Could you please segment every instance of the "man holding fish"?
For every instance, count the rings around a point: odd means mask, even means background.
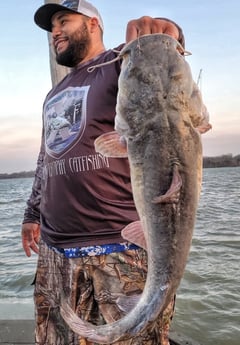
[[[112,330],[106,329],[104,336],[101,332],[95,337],[95,328],[88,330],[88,323],[83,324],[83,331],[78,321],[79,317],[97,326],[113,323],[113,329],[116,321],[127,316],[138,303],[146,281],[148,240],[142,230],[143,225],[139,220],[140,207],[136,210],[135,203],[138,191],[133,195],[130,180],[130,171],[123,135],[119,141],[114,139],[113,144],[124,153],[115,158],[95,150],[96,139],[105,133],[114,131],[118,86],[122,58],[118,55],[124,44],[114,49],[106,50],[103,43],[103,24],[101,16],[95,7],[85,0],[64,0],[61,4],[49,3],[39,8],[34,17],[36,24],[52,34],[52,42],[58,64],[72,68],[71,72],[47,94],[43,108],[43,135],[32,192],[27,203],[22,228],[22,242],[26,255],[30,256],[32,251],[39,254],[34,293],[36,324],[36,344],[95,344],[110,343],[130,345],[148,344],[169,345],[168,332],[173,314],[175,289],[170,291],[164,305],[156,317],[149,319],[145,316],[143,327],[130,327],[120,328],[120,334],[111,336]],[[154,35],[159,33],[178,41],[177,50],[184,52],[184,37],[178,25],[167,19],[144,16],[128,23],[126,31],[126,43],[147,35]],[[182,183],[178,167],[179,163],[173,164],[173,180],[174,198],[174,205]],[[196,127],[207,127],[207,113],[202,105]],[[163,203],[156,198],[155,203]],[[168,288],[161,286],[161,291]]]

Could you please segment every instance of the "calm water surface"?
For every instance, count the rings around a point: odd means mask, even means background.
[[[203,184],[201,197],[191,251],[186,270],[177,294],[176,314],[173,323],[174,330],[204,345],[240,345],[240,299],[239,295],[240,287],[239,261],[240,245],[240,168],[217,168],[215,169],[204,169]],[[26,258],[21,246],[20,227],[26,200],[31,190],[32,179],[11,179],[7,180],[0,180],[0,319],[33,319],[33,308],[32,297],[33,289],[31,285],[34,275],[37,256]]]

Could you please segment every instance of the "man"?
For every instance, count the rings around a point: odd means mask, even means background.
[[[115,321],[128,312],[123,297],[139,295],[143,289],[146,276],[147,259],[145,251],[133,243],[126,242],[121,235],[122,229],[130,223],[136,221],[138,217],[134,204],[131,190],[128,161],[124,159],[107,159],[94,151],[94,140],[103,133],[113,130],[120,68],[120,61],[104,64],[115,59],[117,55],[116,50],[105,50],[102,37],[104,28],[101,17],[96,8],[84,0],[65,0],[60,4],[46,4],[38,9],[34,18],[37,25],[52,33],[52,42],[58,64],[72,68],[72,72],[48,93],[43,108],[43,129],[42,142],[37,164],[36,174],[31,195],[27,203],[22,229],[22,237],[23,247],[27,256],[31,256],[31,250],[39,254],[35,285],[34,297],[36,314],[36,344],[91,344],[85,340],[81,339],[69,329],[61,317],[59,310],[61,292],[63,291],[72,307],[80,317],[96,324]],[[145,34],[158,33],[166,33],[176,38],[184,45],[184,40],[181,29],[174,23],[166,19],[155,19],[146,16],[128,23],[126,33],[126,42]],[[173,301],[163,314],[142,333],[134,338],[115,344],[168,344],[168,331],[173,312]],[[91,72],[91,67],[101,65]]]

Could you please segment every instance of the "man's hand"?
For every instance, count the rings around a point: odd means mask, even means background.
[[[40,225],[35,223],[26,223],[22,225],[22,245],[25,252],[28,257],[32,256],[31,255],[31,250],[36,253],[38,254],[39,252],[38,245],[40,237]]]
[[[144,16],[140,18],[135,20],[131,20],[128,24],[127,26],[126,37],[126,42],[130,42],[132,40],[136,39],[140,36],[148,34],[161,33],[167,34],[173,37],[178,40],[179,38],[179,31],[177,27],[173,23],[163,19],[158,19],[146,16]]]

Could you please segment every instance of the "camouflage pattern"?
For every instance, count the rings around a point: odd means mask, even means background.
[[[36,320],[35,344],[42,345],[99,345],[80,338],[77,334],[73,333],[61,317],[59,307],[62,294],[64,294],[68,301],[79,317],[89,321],[94,324],[98,325],[115,321],[124,316],[130,310],[124,310],[143,289],[147,273],[147,257],[146,253],[143,249],[131,250],[127,250],[123,252],[106,255],[91,256],[80,258],[69,259],[62,254],[56,253],[41,242],[34,293]],[[135,337],[125,341],[114,342],[115,345],[169,345],[168,334],[174,308],[174,297],[171,302],[162,315],[156,320],[149,324],[147,328]]]

